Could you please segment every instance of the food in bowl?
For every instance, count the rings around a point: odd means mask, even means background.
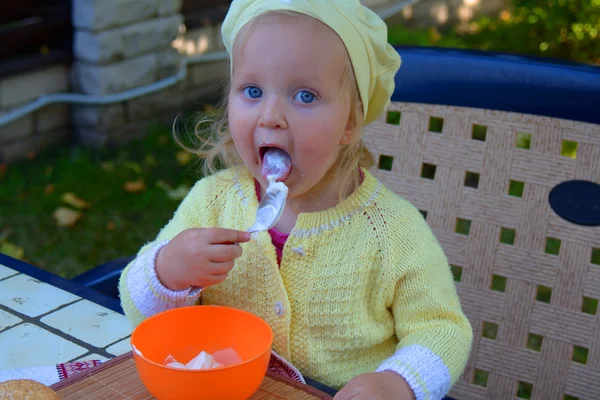
[[[220,350],[212,354],[202,351],[188,362],[184,364],[175,359],[170,353],[165,360],[165,365],[171,367],[176,368],[199,369],[210,369],[233,365],[243,362],[242,360],[235,350],[228,348],[229,349]]]

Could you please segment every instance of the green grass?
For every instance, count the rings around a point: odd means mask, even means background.
[[[169,128],[153,127],[144,139],[123,146],[117,150],[98,151],[77,146],[54,148],[32,159],[9,165],[0,171],[0,247],[5,252],[19,255],[19,248],[25,261],[66,278],[70,278],[101,263],[122,256],[135,254],[144,243],[154,239],[159,229],[168,222],[180,201],[169,197],[161,181],[174,188],[183,185],[188,188],[199,178],[199,165],[194,162],[182,166],[175,155],[181,150],[174,142]],[[74,208],[61,201],[61,195],[71,192],[91,204],[89,208],[82,210],[82,217],[72,227],[59,227],[52,213],[59,207]],[[145,182],[145,189],[138,192],[127,192],[123,184],[141,179]]]
[[[391,44],[396,45],[434,46],[453,48],[466,48],[468,47],[462,37],[453,31],[444,32],[444,34],[440,34],[436,28],[408,28],[400,24],[388,26],[388,39]]]

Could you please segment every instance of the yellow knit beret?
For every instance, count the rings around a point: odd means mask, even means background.
[[[378,118],[388,105],[395,86],[394,79],[402,61],[396,51],[387,41],[387,26],[379,16],[356,0],[233,0],[222,26],[222,37],[225,46],[230,55],[236,36],[242,27],[254,18],[267,11],[282,10],[294,11],[315,18],[334,30],[344,43],[353,67],[363,107],[365,125]]]

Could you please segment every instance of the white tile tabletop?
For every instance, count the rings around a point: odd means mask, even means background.
[[[13,275],[15,275],[19,272],[0,264],[0,279],[3,279]]]
[[[19,274],[0,281],[0,304],[31,317],[39,316],[55,309],[65,304],[71,303],[79,299],[79,297],[31,277],[24,274]]]
[[[111,346],[106,349],[108,353],[117,356],[128,352],[131,351],[131,346],[129,337],[119,342],[118,342]]]
[[[0,369],[10,369],[42,366],[63,363],[87,353],[86,349],[50,332],[30,323],[23,323],[2,332],[0,332],[0,352],[3,356],[0,359]]]
[[[0,310],[0,332],[7,328],[8,328],[21,322],[22,320],[16,316],[12,314],[2,310]]]
[[[130,350],[129,337],[133,329],[125,316],[110,309],[2,264],[0,264],[0,371],[41,367],[74,361],[105,361]],[[75,293],[80,293],[79,289],[74,289]]]
[[[127,319],[122,315],[91,302],[87,300],[81,300],[41,318],[41,322],[46,324],[78,339],[97,347],[102,348],[128,336],[131,332],[131,326]]]

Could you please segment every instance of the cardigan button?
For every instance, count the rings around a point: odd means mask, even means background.
[[[304,256],[306,254],[302,246],[300,246],[292,249],[295,253],[301,256]]]
[[[275,305],[274,308],[275,313],[278,317],[282,317],[284,315],[285,311],[285,309],[282,303],[278,301]]]

